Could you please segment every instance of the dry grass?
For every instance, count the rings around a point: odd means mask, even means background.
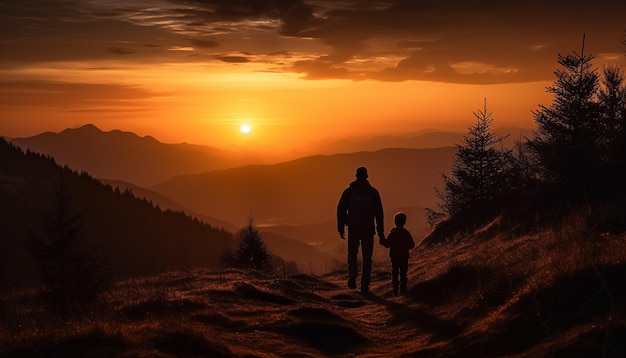
[[[457,237],[454,243],[417,248],[411,255],[408,294],[400,297],[392,297],[388,261],[381,259],[376,262],[373,273],[372,295],[364,296],[345,288],[346,271],[344,267],[323,276],[303,275],[271,275],[236,270],[182,272],[120,282],[97,303],[70,317],[60,316],[49,310],[33,291],[2,297],[0,333],[0,355],[15,357],[50,356],[76,357],[145,356],[174,357],[307,357],[350,356],[380,357],[451,356],[584,356],[614,357],[626,355],[626,284],[626,237],[594,232],[585,215],[572,217],[560,227],[530,236],[511,238],[486,229],[466,237]]]
[[[443,316],[463,326],[463,333],[458,336],[441,351],[442,356],[487,355],[553,356],[571,352],[584,356],[620,356],[626,352],[624,310],[626,294],[622,279],[626,276],[626,237],[594,232],[587,215],[576,215],[557,228],[530,236],[511,238],[491,234],[487,240],[479,235],[459,241],[452,245],[420,249],[420,254],[429,259],[424,266],[415,268],[424,280],[413,288],[412,295],[416,301],[430,305]],[[447,264],[436,262],[434,257],[444,257]]]

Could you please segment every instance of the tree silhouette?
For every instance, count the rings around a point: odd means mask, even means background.
[[[593,220],[595,229],[618,232],[626,227],[624,211],[626,202],[626,81],[623,69],[617,65],[604,66],[601,78],[592,64],[593,56],[585,53],[584,35],[581,52],[558,57],[559,69],[555,71],[556,81],[546,90],[555,96],[550,106],[540,105],[539,110],[533,112],[537,126],[532,139],[517,143],[513,151],[496,150],[495,144],[502,139],[489,132],[491,117],[486,110],[475,112],[477,121],[458,149],[453,165],[451,177],[443,176],[445,187],[437,193],[439,211],[427,208],[427,220],[432,226],[443,217],[447,217],[428,237],[432,240],[438,240],[472,224],[477,225],[495,213],[502,213],[501,224],[521,230],[532,230],[539,225],[552,223],[583,203],[586,209],[601,209]]]
[[[611,188],[621,187],[620,183],[623,183],[626,178],[624,172],[626,168],[626,79],[623,71],[621,67],[617,65],[610,65],[603,68],[603,74],[601,80],[601,85],[598,96],[599,103],[601,107],[601,115],[606,128],[607,133],[602,137],[605,141],[605,154],[603,159],[606,161],[607,169],[607,178],[612,181]]]
[[[624,130],[624,120],[626,120],[625,106],[626,98],[626,92],[625,75],[620,65],[609,65],[604,67],[601,79],[601,86],[599,89],[598,99],[602,109],[602,115],[605,119],[604,122],[608,124],[609,129],[619,131]]]
[[[102,252],[95,246],[87,242],[81,234],[85,211],[71,215],[69,196],[61,174],[61,180],[56,197],[53,215],[43,216],[45,236],[39,237],[31,232],[30,239],[30,248],[38,262],[41,279],[48,297],[53,304],[63,313],[71,313],[81,304],[91,301],[109,285],[111,279],[108,268],[108,264]]]
[[[602,144],[600,139],[604,131],[604,125],[600,115],[600,107],[596,101],[596,96],[599,84],[599,77],[591,62],[594,56],[584,54],[584,36],[581,54],[574,52],[566,57],[559,54],[558,62],[563,68],[554,72],[557,78],[554,84],[546,89],[555,96],[552,104],[548,107],[541,105],[539,110],[533,112],[538,126],[531,145],[539,157],[542,178],[551,189],[560,193],[569,201],[579,201],[588,197],[589,191],[597,187],[597,174],[601,170]]]
[[[234,252],[228,250],[222,257],[222,263],[228,266],[232,266],[249,269],[257,269],[266,270],[272,268],[271,255],[264,242],[260,233],[254,224],[254,218],[250,215],[247,225],[236,233],[238,244]]]
[[[486,219],[500,207],[503,192],[510,175],[512,158],[510,150],[499,150],[495,147],[504,139],[491,132],[492,114],[487,112],[486,99],[484,108],[473,113],[477,122],[469,128],[468,135],[463,137],[463,144],[457,146],[457,152],[452,164],[452,177],[443,175],[444,183],[443,191],[436,190],[440,200],[439,205],[440,211],[428,210],[429,221],[443,216],[470,221]]]

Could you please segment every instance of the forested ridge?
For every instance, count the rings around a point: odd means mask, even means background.
[[[101,183],[85,172],[79,173],[66,166],[59,167],[52,158],[28,151],[24,152],[4,139],[0,139],[0,214],[3,225],[0,243],[2,259],[2,287],[11,287],[15,285],[29,285],[36,281],[35,264],[27,246],[29,235],[44,236],[44,217],[53,214],[58,201],[57,193],[62,185],[67,196],[69,216],[83,212],[81,238],[98,244],[109,257],[114,275],[119,278],[137,274],[152,274],[166,270],[202,266],[209,267],[217,265],[220,254],[232,245],[232,234],[220,228],[216,228],[180,212],[162,210],[147,200],[135,197],[129,190],[123,192]]]

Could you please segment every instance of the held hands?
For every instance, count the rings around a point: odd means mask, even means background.
[[[379,245],[380,244],[384,246],[386,245],[386,239],[384,233],[385,232],[378,232],[379,241]]]

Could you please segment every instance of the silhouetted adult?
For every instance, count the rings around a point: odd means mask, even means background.
[[[348,188],[344,190],[337,206],[337,218],[338,230],[341,238],[345,240],[345,226],[348,226],[348,269],[349,273],[348,284],[349,289],[355,289],[358,274],[357,259],[358,249],[361,244],[362,253],[361,292],[368,293],[371,273],[372,257],[374,242],[374,234],[378,233],[379,238],[384,239],[384,218],[382,202],[378,190],[369,184],[367,169],[360,166],[356,171],[356,180],[351,183]]]

